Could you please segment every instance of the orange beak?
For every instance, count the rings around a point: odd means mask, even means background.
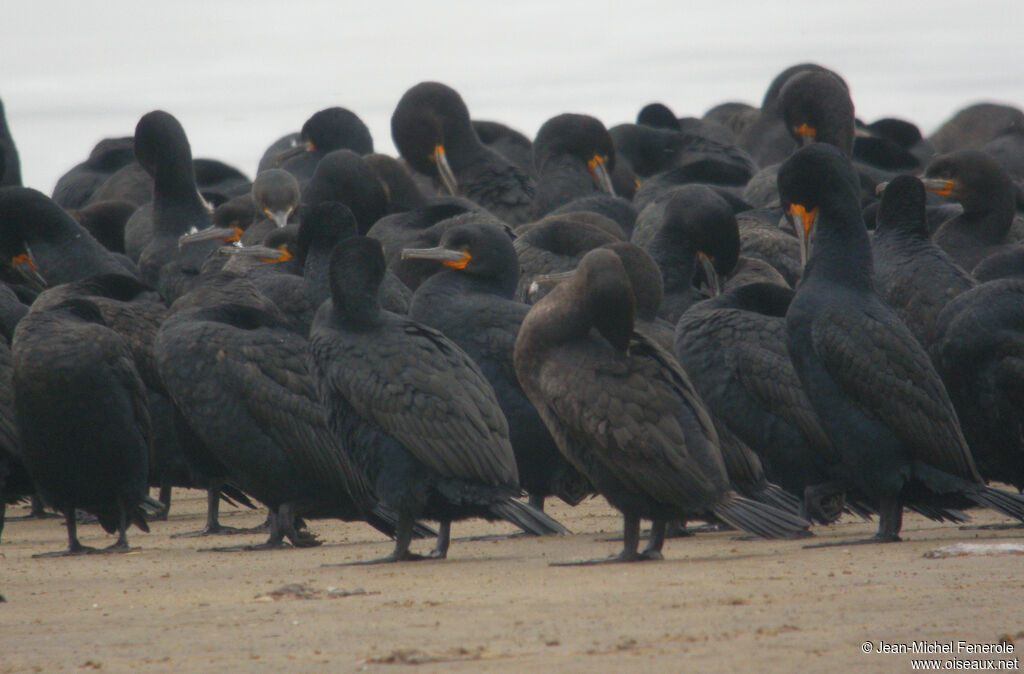
[[[803,122],[800,126],[795,128],[795,133],[801,140],[801,145],[806,145],[815,141],[816,137],[816,130],[817,129]]]
[[[787,213],[796,231],[796,218],[800,220],[801,228],[795,232],[798,238],[800,245],[801,263],[802,267],[806,266],[811,250],[811,239],[818,214],[818,208],[807,210],[802,204],[790,204]]]

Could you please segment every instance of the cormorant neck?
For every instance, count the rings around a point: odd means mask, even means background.
[[[869,291],[873,289],[873,261],[869,238],[862,217],[857,209],[846,209],[847,213],[836,213],[837,208],[830,211],[823,205],[812,243],[812,256],[804,270],[801,283],[816,281],[827,281],[855,289]]]
[[[179,235],[187,233],[191,227],[201,228],[210,222],[210,216],[198,192],[191,160],[176,158],[157,165],[154,176],[153,222],[155,233]]]
[[[357,331],[363,331],[371,329],[381,323],[381,310],[378,297],[379,287],[374,289],[364,288],[346,288],[344,292],[333,296],[334,306],[338,317],[343,326],[350,330]]]
[[[307,293],[314,302],[314,306],[318,306],[331,296],[329,280],[330,249],[324,249],[312,245],[307,251],[303,266],[302,273]]]
[[[966,205],[963,213],[951,220],[948,226],[963,231],[972,237],[993,245],[1003,243],[1013,223],[1016,211],[1015,197],[1011,195],[986,202],[984,208],[973,207],[968,209]]]

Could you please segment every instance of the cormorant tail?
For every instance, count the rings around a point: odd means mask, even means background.
[[[923,504],[916,504],[912,505],[906,505],[907,509],[917,513],[931,520],[938,522],[944,522],[963,523],[971,521],[969,515],[957,509]]]
[[[751,494],[751,499],[798,515],[802,505],[800,500],[795,496],[778,485],[772,483],[768,483],[765,487]]]
[[[986,486],[976,491],[965,495],[980,506],[989,508],[1013,518],[1024,521],[1024,497],[990,487]]]
[[[810,525],[808,521],[799,516],[778,508],[742,497],[734,492],[730,492],[711,508],[712,512],[722,520],[737,528],[762,538],[792,538],[804,535]]]
[[[489,508],[493,514],[514,524],[527,533],[534,535],[566,534],[570,532],[561,524],[546,514],[511,496],[502,501],[492,504]]]
[[[246,494],[236,487],[226,484],[220,488],[220,497],[223,501],[232,506],[243,505],[251,509],[256,509],[257,507],[248,497]]]

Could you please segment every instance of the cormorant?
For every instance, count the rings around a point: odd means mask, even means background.
[[[858,543],[899,541],[903,504],[976,503],[1024,520],[1024,500],[986,486],[976,468],[946,390],[923,348],[890,308],[875,293],[872,281],[873,267],[869,240],[859,207],[858,180],[847,158],[833,145],[813,143],[796,152],[778,171],[780,200],[799,232],[802,246],[811,251],[804,274],[786,316],[788,351],[803,387],[829,437],[840,452],[843,477],[873,503],[878,503],[879,529],[874,537]]]
[[[421,558],[409,551],[411,526],[415,517],[440,520],[441,527],[433,557],[445,557],[450,543],[450,521],[471,517],[505,519],[530,532],[540,534],[566,531],[556,521],[514,498],[519,494],[518,475],[506,420],[491,388],[476,364],[462,350],[436,330],[380,309],[377,293],[386,268],[380,242],[364,237],[343,239],[332,254],[330,268],[331,299],[317,312],[310,338],[310,368],[327,413],[328,425],[369,481],[380,501],[398,512],[397,540],[392,554],[377,561],[401,561]]]
[[[394,142],[402,157],[418,172],[441,180],[450,195],[466,197],[512,225],[528,221],[535,191],[533,184],[526,175],[506,158],[483,144],[473,129],[467,107],[455,90],[438,82],[422,82],[409,89],[401,98],[391,118],[391,126]]]
[[[426,249],[405,249],[401,255],[406,258],[435,260],[447,268],[425,280],[414,294],[409,313],[410,318],[442,332],[467,353],[480,368],[493,388],[509,425],[511,445],[515,453],[520,485],[530,496],[530,504],[542,511],[545,497],[555,495],[574,506],[590,491],[588,482],[562,456],[533,406],[526,398],[516,377],[513,365],[513,348],[518,330],[530,307],[513,299],[518,282],[519,264],[512,241],[502,228],[487,222],[469,222],[446,230],[437,247]]]
[[[624,517],[624,544],[620,555],[597,562],[660,559],[666,520],[701,517],[710,511],[729,524],[764,537],[791,537],[806,528],[807,522],[788,513],[746,499],[731,491],[712,422],[685,372],[666,351],[633,330],[634,304],[630,281],[616,252],[599,248],[584,255],[574,275],[534,305],[524,321],[516,341],[515,366],[521,384],[566,457]],[[642,552],[637,552],[640,518],[653,519],[649,546]]]
[[[141,505],[160,506],[146,494],[151,432],[144,385],[135,367],[131,351],[118,334],[106,327],[97,305],[84,299],[73,299],[53,307],[30,312],[18,323],[13,342],[15,411],[23,442],[25,462],[46,504],[64,513],[69,541],[67,552],[38,555],[47,556],[93,552],[77,540],[75,508],[95,514],[106,531],[118,533],[118,539],[107,551],[128,551],[126,528],[133,523],[148,532]]]

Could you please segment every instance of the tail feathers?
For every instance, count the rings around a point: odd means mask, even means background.
[[[976,492],[966,494],[971,500],[981,506],[989,508],[1013,518],[1024,521],[1024,496],[1007,492],[987,486]]]
[[[527,533],[534,535],[566,534],[570,532],[562,525],[551,517],[521,501],[511,497],[490,505],[490,510],[495,516],[513,523]]]
[[[751,500],[731,492],[712,507],[713,513],[732,526],[759,537],[772,539],[800,537],[804,535],[810,525],[808,521],[799,516],[773,506]]]
[[[392,538],[395,538],[398,518],[397,513],[387,506],[378,503],[373,510],[367,513],[366,522],[379,531]],[[434,538],[438,536],[437,531],[418,521],[413,524],[413,539]]]
[[[863,501],[856,500],[854,501],[847,501],[843,511],[858,517],[864,520],[869,520],[878,513],[875,507]]]
[[[970,521],[970,517],[965,513],[954,508],[950,508],[939,506],[919,504],[907,505],[907,509],[917,513],[933,521],[940,522],[964,523]]]
[[[243,505],[251,509],[256,509],[257,507],[248,497],[246,494],[236,487],[226,484],[220,488],[220,498],[231,506]]]
[[[750,495],[752,499],[761,503],[767,504],[798,515],[802,505],[800,499],[795,496],[781,487],[773,483],[767,483],[766,486]]]

